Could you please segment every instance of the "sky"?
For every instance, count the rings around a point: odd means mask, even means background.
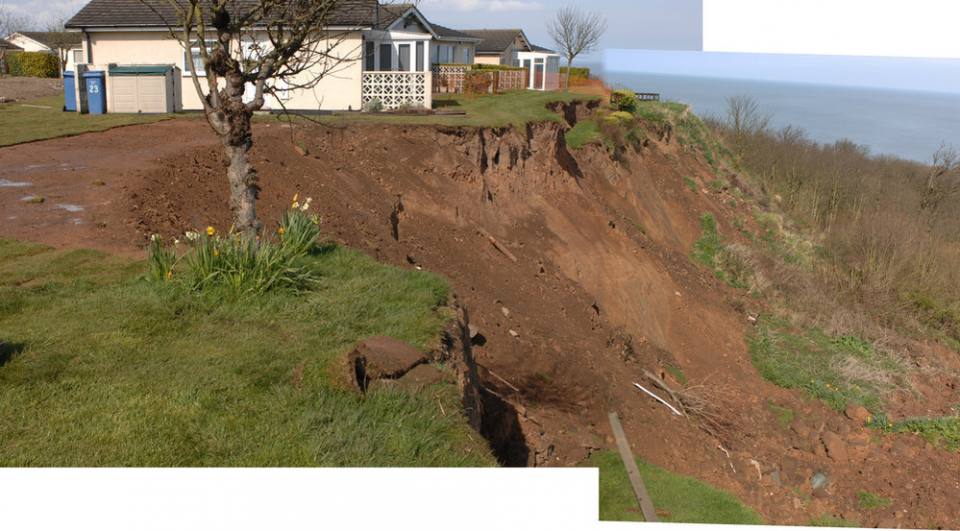
[[[547,22],[558,8],[572,4],[605,14],[609,26],[597,52],[583,57],[581,62],[618,70],[786,81],[795,81],[960,93],[960,38],[956,37],[955,24],[960,18],[960,0],[684,0],[421,0],[420,7],[429,20],[458,29],[521,27],[535,44],[553,47],[546,30]],[[85,4],[86,0],[0,0],[12,9],[39,19],[52,14],[70,15]]]

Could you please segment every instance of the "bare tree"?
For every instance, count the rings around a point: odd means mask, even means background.
[[[229,162],[227,172],[235,230],[252,240],[262,227],[256,213],[256,203],[260,189],[256,171],[249,161],[249,152],[253,145],[252,118],[254,113],[263,108],[270,95],[282,107],[286,91],[312,89],[325,77],[344,67],[358,55],[346,42],[348,32],[330,29],[341,0],[140,0],[159,16],[169,18],[171,11],[176,20],[166,23],[172,35],[179,40],[191,59],[187,61],[193,86],[200,98],[207,121],[220,140]],[[199,68],[204,70],[205,78],[198,73]]]
[[[46,43],[57,56],[59,61],[60,71],[60,77],[62,78],[67,66],[69,59],[69,54],[73,49],[77,47],[77,34],[67,32],[65,28],[66,17],[56,16],[48,20],[45,30],[49,35]]]
[[[599,13],[583,11],[576,7],[570,6],[559,10],[552,21],[548,23],[547,31],[556,45],[565,56],[567,60],[567,70],[565,78],[565,85],[567,90],[569,89],[570,69],[575,58],[584,53],[588,53],[596,50],[600,40],[607,28],[607,22]]]
[[[928,213],[931,226],[935,224],[942,205],[956,196],[960,195],[960,153],[953,147],[944,145],[933,155],[932,162],[921,202],[921,210]]]
[[[771,119],[770,115],[763,113],[758,104],[753,98],[743,95],[727,98],[727,126],[733,134],[737,155],[742,156],[745,148],[744,144],[747,138],[767,130]]]

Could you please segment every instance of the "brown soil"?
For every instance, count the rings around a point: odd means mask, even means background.
[[[58,95],[63,93],[63,85],[62,80],[45,78],[15,77],[0,77],[0,99],[20,101]]]
[[[693,193],[682,178],[709,179],[708,165],[664,137],[614,163],[601,148],[568,151],[560,124],[538,124],[519,130],[384,126],[316,127],[297,132],[309,155],[297,153],[284,126],[259,126],[253,159],[262,179],[261,215],[274,224],[296,191],[315,199],[328,237],[397,266],[433,270],[448,277],[479,331],[474,351],[485,387],[510,402],[510,411],[524,438],[500,445],[504,463],[543,466],[574,466],[598,449],[614,447],[605,416],[616,409],[639,457],[730,491],[776,524],[801,524],[825,514],[859,520],[864,525],[947,528],[960,526],[960,454],[936,449],[914,436],[876,436],[843,415],[763,381],[751,365],[744,338],[751,332],[747,312],[763,309],[692,263],[688,252],[700,233],[699,215],[714,212],[725,234],[737,233],[728,223],[738,214],[715,194]],[[32,183],[26,188],[0,187],[0,235],[64,246],[82,246],[136,254],[152,232],[173,236],[192,228],[229,226],[223,163],[212,134],[197,121],[175,121],[0,149],[0,179]],[[670,378],[667,365],[679,366],[692,382],[703,384],[722,419],[718,439],[639,392],[631,383],[645,383],[644,369]],[[958,396],[957,381],[932,380],[905,399],[916,405]],[[895,500],[889,509],[862,510],[856,501],[861,489]],[[797,420],[783,427],[768,406],[770,402],[796,410]],[[812,494],[809,478],[817,471],[827,472],[831,482],[826,492]],[[43,205],[20,201],[28,193],[46,196]],[[69,214],[56,204],[79,204],[85,211]]]

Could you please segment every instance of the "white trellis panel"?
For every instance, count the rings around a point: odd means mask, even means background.
[[[394,109],[406,106],[420,107],[428,109],[432,108],[432,81],[430,72],[409,72],[370,71],[362,73],[362,102],[365,107],[370,101],[379,100],[384,109]]]

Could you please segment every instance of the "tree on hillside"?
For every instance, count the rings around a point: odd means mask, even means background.
[[[584,53],[588,53],[596,50],[603,35],[607,28],[607,22],[599,13],[582,11],[578,8],[573,6],[560,9],[552,20],[548,24],[547,30],[555,44],[567,59],[567,69],[565,77],[565,87],[569,90],[570,74],[570,69],[575,58]]]
[[[255,211],[260,188],[256,171],[249,161],[249,153],[253,144],[252,119],[254,112],[263,108],[267,97],[272,95],[281,106],[287,90],[312,89],[325,77],[341,69],[358,55],[346,42],[347,32],[329,28],[341,0],[140,0],[159,16],[168,18],[171,10],[176,18],[166,23],[171,33],[191,55],[193,60],[187,62],[192,83],[202,103],[204,114],[210,126],[220,139],[228,161],[227,177],[230,185],[230,202],[234,217],[234,229],[252,241],[262,226]]]
[[[727,98],[727,125],[734,137],[736,155],[743,157],[747,138],[767,130],[770,124],[771,116],[762,112],[757,101],[748,96],[740,95]]]

